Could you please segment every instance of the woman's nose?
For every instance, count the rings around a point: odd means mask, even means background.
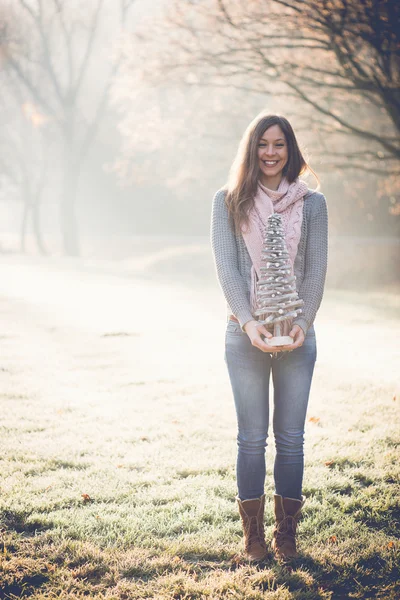
[[[268,156],[272,156],[274,154],[274,150],[273,145],[272,145],[265,147],[265,151]]]

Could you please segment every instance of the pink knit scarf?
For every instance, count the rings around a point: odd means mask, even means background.
[[[252,312],[256,311],[256,284],[261,275],[260,271],[262,246],[268,218],[273,212],[281,214],[285,232],[285,238],[293,273],[295,260],[300,239],[303,213],[304,196],[308,189],[307,184],[298,178],[290,184],[287,179],[283,177],[277,190],[270,190],[259,182],[258,188],[254,200],[254,205],[249,214],[249,226],[241,225],[242,235],[252,261],[251,278],[251,288],[250,301]]]

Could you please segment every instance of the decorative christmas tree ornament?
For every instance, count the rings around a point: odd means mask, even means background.
[[[293,274],[288,251],[286,245],[284,231],[281,214],[273,213],[268,220],[262,248],[262,257],[260,270],[261,276],[257,283],[256,290],[256,309],[253,316],[258,318],[260,324],[264,324],[268,329],[273,329],[273,337],[265,340],[270,345],[275,347],[293,344],[293,338],[287,334],[290,330],[292,319],[303,311],[300,307],[304,305],[304,301],[299,298],[296,288],[296,278]]]

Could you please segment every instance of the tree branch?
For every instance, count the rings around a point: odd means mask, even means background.
[[[375,141],[391,153],[400,158],[400,148],[389,142],[384,138],[379,136],[368,130],[363,130],[350,124],[343,119],[336,115],[331,111],[319,105],[309,97],[296,85],[289,81],[284,82],[292,89],[308,104],[312,106],[321,113],[331,118],[339,124],[358,136],[362,138]]]
[[[70,91],[71,101],[75,101],[79,93],[85,73],[87,69],[94,40],[97,30],[97,26],[100,13],[104,0],[98,0],[94,15],[92,22],[90,26],[90,32],[88,40],[84,54],[81,64],[80,70],[77,77],[75,84]]]
[[[64,18],[63,12],[63,8],[61,0],[53,0],[58,13],[59,19],[64,36],[65,42],[65,46],[67,51],[68,73],[68,89],[72,85],[74,74],[71,38],[71,32],[68,31]]]
[[[51,60],[51,54],[48,46],[47,39],[43,26],[42,15],[42,0],[38,0],[38,13],[34,12],[31,6],[27,4],[26,0],[18,0],[24,9],[29,13],[35,24],[39,33],[42,42],[43,54],[46,68],[55,91],[61,103],[64,101],[64,97]]]

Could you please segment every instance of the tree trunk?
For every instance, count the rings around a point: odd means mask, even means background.
[[[78,185],[80,166],[76,161],[73,155],[73,145],[66,139],[64,166],[64,172],[60,210],[61,228],[64,252],[70,256],[80,256],[80,247],[78,229],[75,211],[76,198]]]
[[[32,208],[32,203],[30,182],[26,172],[23,175],[21,182],[22,191],[23,207],[23,211],[20,232],[20,251],[24,254],[26,251],[26,236],[28,228],[29,218],[30,213]]]
[[[33,228],[35,236],[36,242],[39,252],[43,255],[48,255],[48,252],[45,246],[41,232],[40,225],[40,199],[37,198],[35,203],[33,207],[32,215],[33,219]]]
[[[26,253],[26,234],[27,230],[28,218],[30,210],[30,206],[25,196],[24,198],[23,212],[20,231],[20,249],[21,253]]]
[[[80,256],[80,249],[75,212],[76,186],[77,182],[69,181],[65,181],[62,192],[61,205],[61,226],[63,243],[63,247],[66,254],[70,256]]]

